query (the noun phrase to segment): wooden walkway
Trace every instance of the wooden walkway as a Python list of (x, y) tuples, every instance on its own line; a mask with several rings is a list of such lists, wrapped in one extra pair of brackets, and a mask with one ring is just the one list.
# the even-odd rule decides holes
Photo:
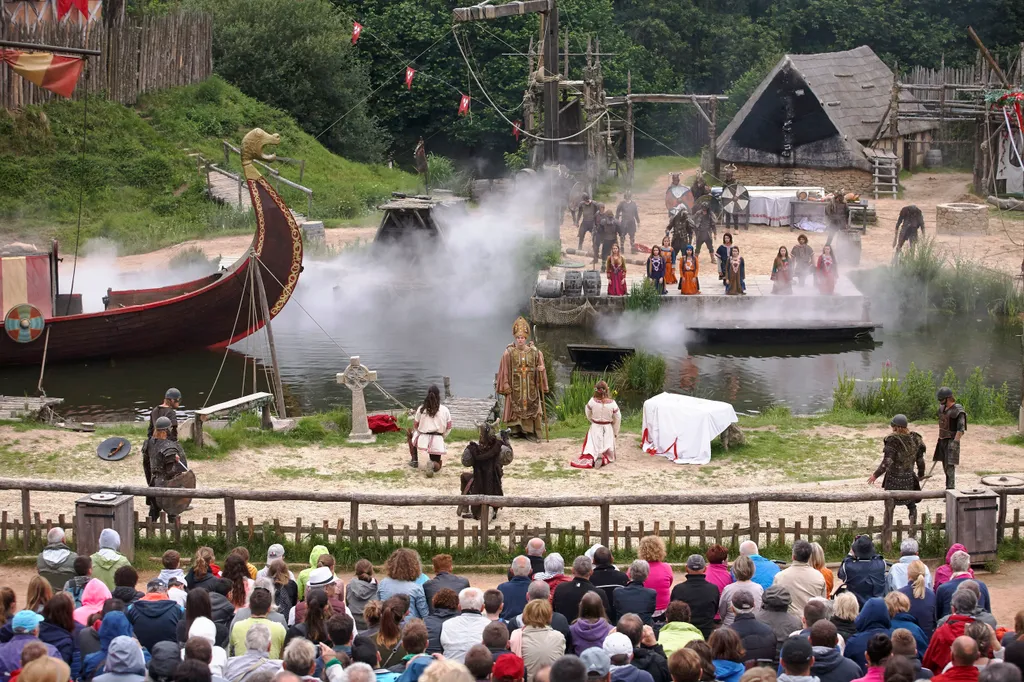
[[(236, 178), (216, 171), (212, 171), (208, 173), (209, 195), (211, 199), (224, 205), (230, 206), (238, 210), (247, 212), (252, 210), (251, 200), (247, 188)], [(306, 222), (306, 217), (294, 210), (290, 209), (297, 223), (301, 225)]]
[(0, 420), (32, 420), (45, 419), (49, 416), (48, 411), (63, 402), (63, 398), (56, 398), (52, 397), (44, 398), (13, 396), (6, 396), (0, 395)]
[(450, 411), (452, 418), (453, 428), (460, 429), (476, 429), (482, 423), (486, 421), (493, 421), (494, 417), (491, 413), (496, 411), (497, 405), (496, 399), (492, 397), (484, 399), (474, 398), (450, 398), (443, 401)]

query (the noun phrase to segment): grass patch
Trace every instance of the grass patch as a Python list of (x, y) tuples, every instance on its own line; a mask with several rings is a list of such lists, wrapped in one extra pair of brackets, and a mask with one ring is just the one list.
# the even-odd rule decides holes
[(663, 392), (667, 367), (665, 359), (661, 356), (638, 350), (633, 354), (626, 356), (613, 373), (614, 383), (624, 391), (628, 391), (642, 400)]
[(653, 313), (659, 311), (662, 301), (662, 296), (657, 290), (652, 280), (645, 279), (639, 282), (635, 282), (631, 285), (630, 290), (625, 299), (625, 310), (630, 311), (644, 313)]
[(1019, 447), (1024, 447), (1024, 434), (1016, 433), (1009, 436), (999, 439), (998, 443), (999, 442), (1004, 444), (1011, 445)]

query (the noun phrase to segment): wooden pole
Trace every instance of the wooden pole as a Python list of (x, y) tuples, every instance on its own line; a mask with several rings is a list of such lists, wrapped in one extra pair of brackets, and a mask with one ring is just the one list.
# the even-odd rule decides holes
[[(559, 163), (559, 115), (558, 40), (559, 36), (557, 4), (552, 0), (550, 9), (542, 15), (544, 130), (544, 163), (552, 167)], [(550, 171), (548, 182), (548, 203), (545, 230), (547, 239), (560, 242), (560, 226), (562, 214), (557, 188), (557, 174)]]
[(631, 71), (627, 71), (626, 125), (625, 135), (626, 143), (627, 186), (632, 190), (634, 175), (634, 163), (635, 147), (633, 113), (633, 104), (629, 96), (632, 94), (631, 87)]
[(30, 549), (31, 510), (30, 499), (30, 491), (24, 488), (21, 493), (23, 528), (23, 546), (26, 551)]
[(234, 498), (228, 496), (224, 498), (225, 515), (226, 525), (226, 537), (229, 544), (235, 543), (236, 539), (236, 515), (235, 502)]
[(253, 249), (250, 256), (250, 261), (256, 270), (255, 275), (270, 352), (273, 367), (274, 389), (278, 412), (282, 419), (287, 417), (283, 388), (271, 324), (271, 317), (259, 261)]
[(760, 523), (759, 516), (759, 505), (757, 500), (751, 500), (748, 504), (748, 514), (750, 530), (750, 538), (755, 544), (759, 544), (760, 540), (759, 535), (759, 527)]
[(610, 506), (607, 504), (602, 504), (600, 508), (601, 522), (601, 544), (610, 550), (610, 530), (609, 526), (610, 514)]
[(710, 127), (709, 144), (711, 155), (712, 174), (716, 177), (718, 176), (717, 149), (717, 108), (718, 100), (714, 98), (709, 101), (710, 109)]
[(891, 499), (887, 499), (884, 503), (884, 510), (882, 530), (881, 532), (882, 538), (882, 547), (884, 552), (890, 552), (892, 549), (892, 530), (895, 505), (895, 501)]
[(968, 26), (967, 31), (969, 35), (978, 47), (983, 57), (999, 78), (1004, 88), (1010, 88), (1010, 84), (1006, 76), (995, 59), (984, 44), (971, 26)]
[(357, 548), (358, 543), (359, 503), (353, 500), (350, 504), (350, 543), (353, 550)]
[(563, 76), (565, 80), (569, 80), (569, 31), (567, 27), (564, 33), (564, 55)]

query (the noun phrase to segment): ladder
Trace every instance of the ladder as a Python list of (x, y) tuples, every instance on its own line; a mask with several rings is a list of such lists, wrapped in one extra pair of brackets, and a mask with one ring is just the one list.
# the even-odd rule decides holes
[(872, 166), (874, 198), (878, 199), (880, 194), (896, 198), (899, 190), (899, 167), (897, 159), (884, 156), (874, 156), (871, 160)]

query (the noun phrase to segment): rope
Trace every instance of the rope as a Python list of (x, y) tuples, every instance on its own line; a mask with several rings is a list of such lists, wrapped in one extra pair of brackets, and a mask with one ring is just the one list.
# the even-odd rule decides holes
[(90, 74), (89, 63), (87, 58), (85, 62), (86, 76), (86, 81), (83, 102), (83, 116), (82, 137), (80, 151), (81, 174), (80, 179), (80, 193), (79, 197), (75, 245), (75, 256), (68, 299), (65, 309), (65, 315), (70, 312), (76, 276), (82, 223), (86, 168), (85, 156), (86, 152), (87, 127), (89, 98), (88, 93)]
[[(203, 408), (207, 407), (222, 373), (230, 349), (226, 345), (224, 354), (212, 386), (207, 394), (206, 400), (203, 405)], [(235, 333), (243, 304), (245, 299), (245, 291), (247, 282), (243, 279), (243, 289), (236, 314), (231, 333), (229, 338), (234, 339)]]

